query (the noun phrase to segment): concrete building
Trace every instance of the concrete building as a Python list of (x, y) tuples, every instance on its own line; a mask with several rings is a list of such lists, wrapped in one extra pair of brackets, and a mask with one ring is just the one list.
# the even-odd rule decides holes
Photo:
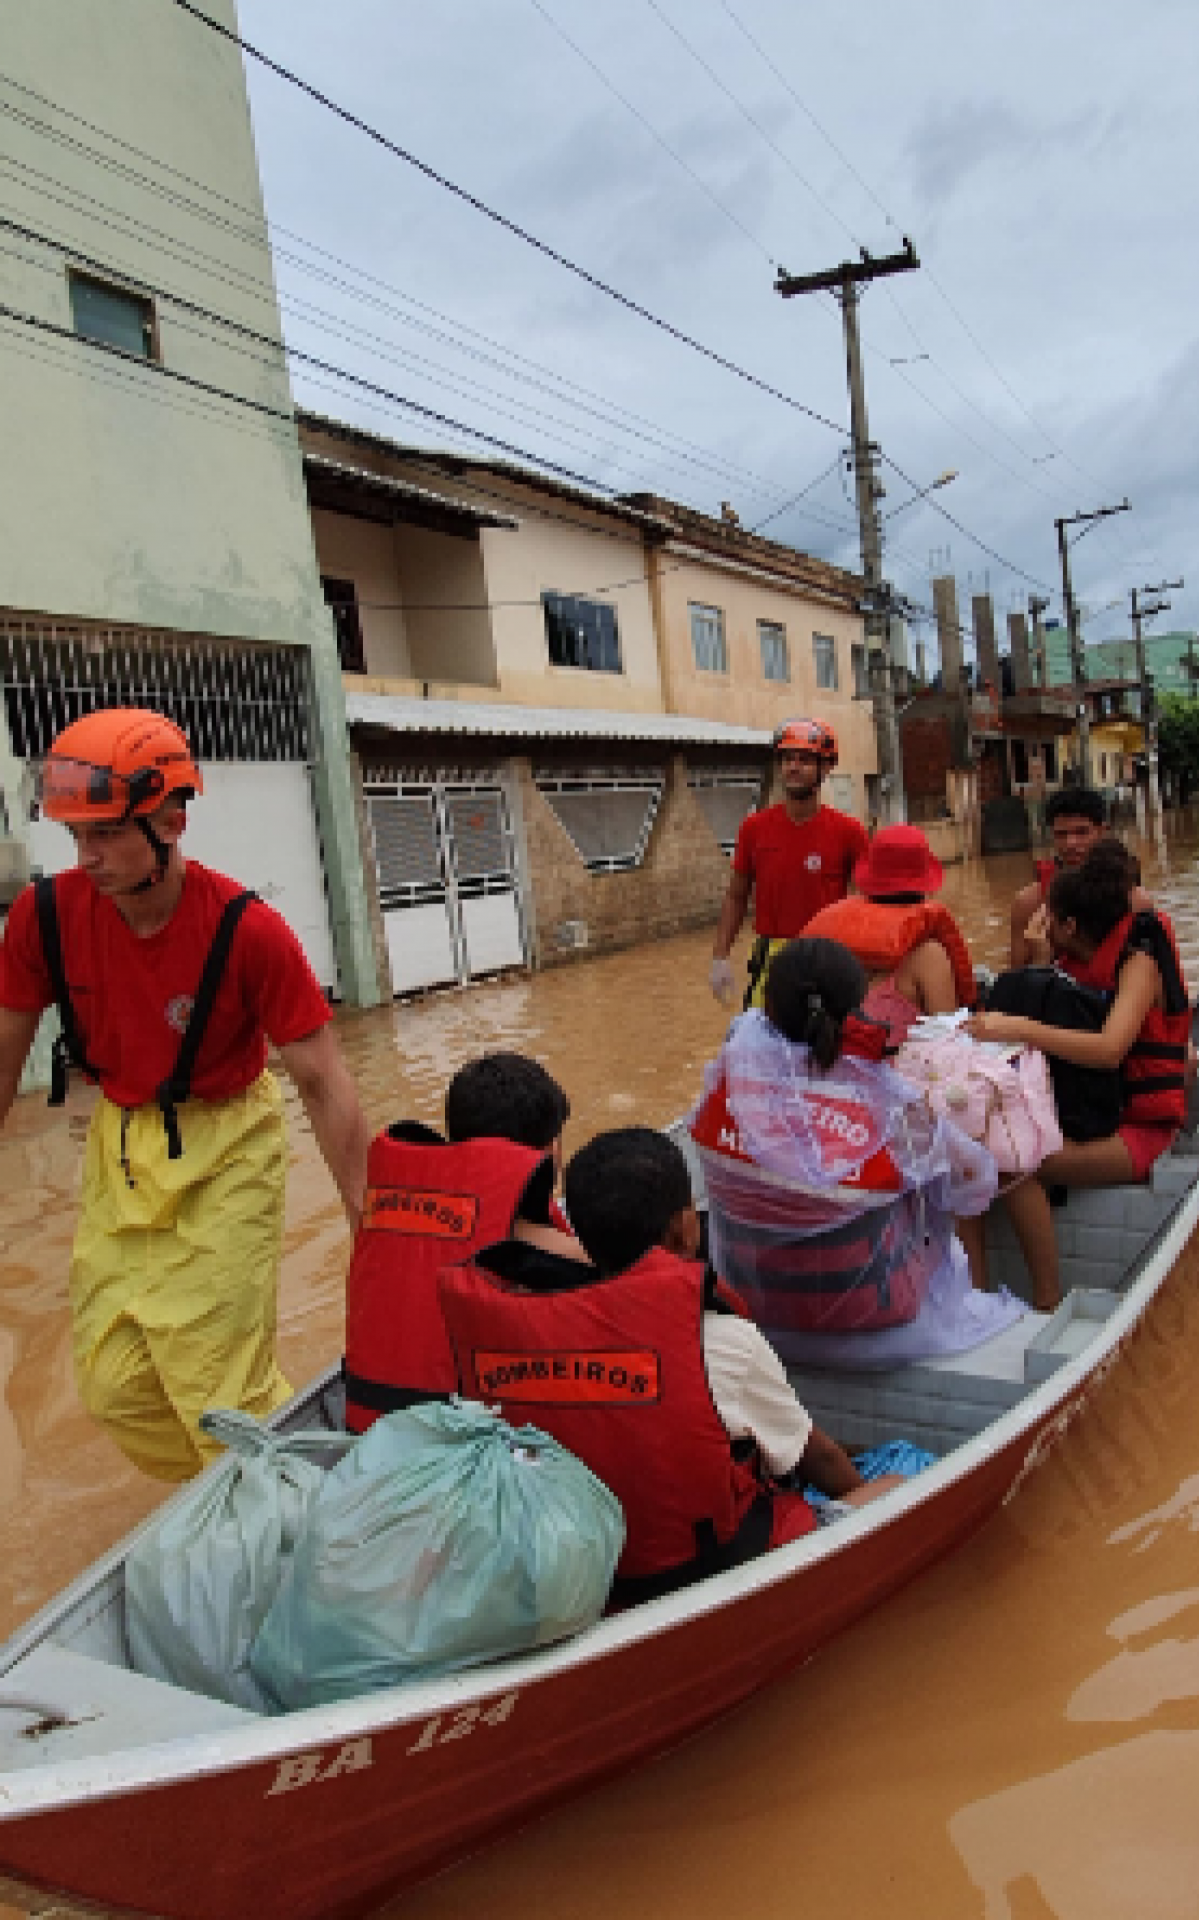
[(712, 921), (727, 883), (728, 859), (741, 819), (760, 799), (770, 771), (772, 730), (789, 714), (819, 712), (837, 725), (843, 753), (832, 800), (863, 815), (876, 765), (870, 706), (864, 699), (864, 641), (856, 578), (736, 527), (647, 495), (613, 501), (510, 464), (414, 451), (359, 429), (306, 414), (300, 430), (319, 571), (339, 629), (380, 975), (398, 993), (523, 964), (540, 966)]
[[(6, 456), (0, 469), (0, 775), (8, 827), (34, 865), (53, 872), (72, 860), (72, 841), (59, 827), (29, 818), (25, 763), (44, 752), (58, 727), (98, 704), (141, 703), (163, 708), (187, 727), (204, 767), (205, 793), (189, 824), (187, 849), (256, 888), (292, 921), (324, 986), (352, 1001), (378, 996), (334, 631), (318, 577), (282, 346), (250, 354), (200, 307), (280, 342), (279, 317), (240, 52), (161, 0), (0, 0), (7, 239), (0, 257), (0, 302), (18, 317), (5, 322), (0, 387)], [(212, 0), (214, 17), (235, 29), (233, 0)]]

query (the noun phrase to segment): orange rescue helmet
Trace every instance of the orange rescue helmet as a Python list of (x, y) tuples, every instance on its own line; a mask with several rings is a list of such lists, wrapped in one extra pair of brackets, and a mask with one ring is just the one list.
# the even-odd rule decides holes
[(37, 797), (46, 816), (65, 825), (140, 820), (154, 813), (172, 793), (185, 797), (203, 791), (202, 778), (185, 734), (175, 723), (150, 709), (118, 707), (97, 710), (63, 728), (37, 769)]
[(837, 765), (839, 755), (837, 738), (831, 726), (820, 720), (804, 718), (786, 721), (776, 729), (771, 743), (775, 754), (787, 751), (799, 752), (813, 756), (829, 771)]

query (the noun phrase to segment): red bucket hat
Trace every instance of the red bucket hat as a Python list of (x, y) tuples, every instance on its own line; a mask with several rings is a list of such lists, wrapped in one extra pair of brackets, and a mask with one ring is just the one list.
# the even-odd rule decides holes
[(925, 836), (919, 828), (907, 825), (897, 825), (884, 828), (875, 833), (867, 852), (856, 864), (853, 871), (853, 882), (861, 894), (872, 896), (912, 893), (929, 894), (939, 891), (944, 881), (943, 867), (933, 854)]

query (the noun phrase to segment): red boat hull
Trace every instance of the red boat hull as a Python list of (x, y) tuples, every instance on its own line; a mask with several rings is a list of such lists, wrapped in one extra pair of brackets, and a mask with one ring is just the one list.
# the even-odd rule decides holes
[(948, 1484), (816, 1561), (774, 1580), (602, 1652), (426, 1721), (395, 1723), (361, 1736), (184, 1779), (6, 1819), (0, 1807), (0, 1872), (45, 1896), (90, 1901), (113, 1911), (195, 1920), (356, 1920), (399, 1891), (592, 1783), (676, 1744), (807, 1658), (826, 1641), (971, 1534), (997, 1508), (1031, 1459), (1063, 1428), (1086, 1386)]

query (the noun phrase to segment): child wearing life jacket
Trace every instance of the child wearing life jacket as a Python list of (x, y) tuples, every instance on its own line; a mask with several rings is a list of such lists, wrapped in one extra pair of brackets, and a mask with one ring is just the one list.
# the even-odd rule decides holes
[(841, 1448), (812, 1423), (762, 1333), (723, 1300), (698, 1256), (700, 1231), (685, 1160), (671, 1140), (636, 1126), (598, 1135), (571, 1160), (564, 1177), (565, 1204), (578, 1238), (512, 1239), (441, 1275), (441, 1303), (456, 1359), (459, 1391), (498, 1407), (513, 1424), (532, 1421), (581, 1458), (621, 1501), (628, 1531), (616, 1582), (620, 1600), (649, 1598), (803, 1536), (816, 1524), (813, 1510), (799, 1493), (777, 1485), (782, 1476), (857, 1505), (899, 1484), (897, 1476), (866, 1483)]
[(859, 894), (820, 910), (805, 930), (808, 937), (835, 941), (851, 950), (872, 980), (862, 1010), (869, 1017), (886, 1023), (891, 1047), (901, 1045), (915, 1021), (924, 1015), (947, 1013), (975, 1003), (973, 967), (964, 938), (947, 909), (927, 898), (943, 885), (943, 869), (919, 828), (898, 824), (876, 832), (865, 855), (855, 865), (852, 878)]
[(440, 1269), (509, 1234), (518, 1220), (546, 1227), (563, 1222), (552, 1197), (561, 1164), (561, 1134), (570, 1109), (564, 1090), (536, 1060), (515, 1053), (495, 1052), (468, 1063), (451, 1080), (445, 1101), (446, 1138), (418, 1122), (400, 1122), (375, 1138), (368, 1153), (366, 1200), (347, 1278), (347, 1326), (344, 1370), (347, 1430), (361, 1434), (382, 1414), (455, 1391), (456, 1372), (438, 1302), (437, 1279)]
[(978, 1038), (1020, 1042), (1078, 1066), (1121, 1070), (1122, 1116), (1117, 1130), (1105, 1138), (1083, 1142), (1067, 1139), (1063, 1149), (1043, 1162), (1038, 1179), (1025, 1181), (1004, 1196), (1032, 1278), (1036, 1306), (1052, 1309), (1060, 1299), (1057, 1249), (1045, 1187), (1049, 1185), (1106, 1186), (1146, 1180), (1156, 1159), (1170, 1146), (1185, 1117), (1185, 1072), (1192, 1015), (1182, 966), (1169, 924), (1155, 911), (1135, 908), (1139, 865), (1117, 839), (1099, 841), (1079, 867), (1062, 871), (1049, 883), (1048, 926), (1054, 955), (1077, 981), (1110, 996), (1110, 1011), (1098, 1033), (1057, 1027), (1012, 1014), (977, 1014), (969, 1028)]

